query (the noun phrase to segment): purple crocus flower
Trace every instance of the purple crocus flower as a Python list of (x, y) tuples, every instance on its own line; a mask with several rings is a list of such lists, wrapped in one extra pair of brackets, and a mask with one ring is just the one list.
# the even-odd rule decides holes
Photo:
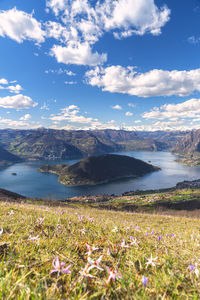
[(146, 286), (147, 282), (148, 282), (148, 278), (144, 276), (142, 276), (142, 280), (141, 280), (143, 285)]
[(160, 241), (162, 237), (162, 236), (161, 234), (158, 238), (159, 242), (160, 242)]
[(193, 271), (194, 269), (194, 265), (190, 264), (189, 267), (190, 271)]
[(66, 274), (70, 274), (72, 272), (68, 270), (70, 269), (69, 268), (72, 266), (70, 265), (65, 268), (65, 263), (63, 262), (60, 263), (58, 256), (53, 260), (52, 264), (54, 269), (52, 270), (51, 270), (50, 274), (55, 273), (53, 272), (58, 272), (58, 274), (62, 273)]

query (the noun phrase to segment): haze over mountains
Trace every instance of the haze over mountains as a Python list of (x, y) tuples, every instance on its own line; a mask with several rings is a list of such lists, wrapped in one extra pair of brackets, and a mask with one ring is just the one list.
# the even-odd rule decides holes
[(19, 130), (5, 129), (0, 131), (0, 144), (4, 149), (17, 156), (24, 159), (68, 159), (78, 157), (85, 157), (93, 155), (98, 155), (106, 153), (125, 151), (151, 151), (168, 150), (175, 146), (175, 145), (180, 139), (186, 135), (186, 132), (137, 132), (121, 130), (72, 131), (47, 129), (29, 130)]

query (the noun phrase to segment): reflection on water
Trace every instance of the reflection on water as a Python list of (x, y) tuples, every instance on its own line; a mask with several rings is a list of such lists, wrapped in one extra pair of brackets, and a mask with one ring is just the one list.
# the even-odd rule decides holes
[[(128, 155), (143, 160), (147, 162), (151, 161), (152, 164), (161, 167), (161, 171), (151, 173), (140, 178), (134, 179), (128, 179), (120, 180), (110, 183), (93, 186), (69, 187), (63, 185), (58, 182), (57, 175), (40, 173), (37, 170), (40, 165), (49, 163), (53, 164), (60, 163), (66, 163), (68, 164), (76, 162), (78, 160), (53, 161), (49, 162), (45, 161), (36, 161), (20, 163), (4, 168), (0, 169), (0, 187), (27, 196), (40, 198), (59, 199), (81, 195), (98, 194), (120, 194), (126, 191), (141, 190), (164, 188), (175, 186), (176, 183), (185, 180), (194, 180), (200, 178), (200, 167), (188, 167), (175, 162), (176, 156), (168, 152), (127, 152), (125, 153), (117, 153)], [(12, 173), (17, 173), (17, 176), (13, 176)]]

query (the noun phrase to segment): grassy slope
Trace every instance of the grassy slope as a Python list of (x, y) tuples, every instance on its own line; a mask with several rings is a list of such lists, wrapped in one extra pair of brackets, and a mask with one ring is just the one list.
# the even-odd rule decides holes
[[(69, 207), (51, 207), (37, 204), (0, 202), (0, 228), (3, 228), (3, 232), (0, 236), (0, 299), (7, 299), (150, 299), (199, 299), (200, 285), (197, 271), (190, 271), (189, 267), (190, 263), (199, 269), (200, 241), (200, 220), (196, 219), (121, 212), (93, 209), (76, 203)], [(101, 265), (103, 272), (95, 268), (90, 271), (94, 278), (84, 277), (80, 272), (88, 263), (88, 259), (86, 243), (99, 248), (90, 255), (92, 259), (97, 259), (102, 255)], [(56, 256), (67, 265), (71, 265), (72, 274), (60, 274), (54, 273), (50, 275), (53, 260)], [(123, 278), (106, 284), (107, 272), (106, 266), (116, 270)], [(146, 265), (152, 253), (153, 258), (158, 257), (156, 266)], [(131, 244), (130, 235), (139, 241), (138, 246)], [(143, 276), (148, 277), (148, 282), (145, 288), (141, 281)], [(34, 242), (28, 239), (37, 235), (39, 239)], [(39, 226), (37, 219), (43, 217), (43, 223)], [(123, 239), (127, 247), (121, 247)], [(119, 204), (120, 198), (112, 200)], [(144, 204), (143, 194), (140, 201)], [(176, 199), (179, 195), (172, 194)], [(153, 198), (156, 194), (147, 196)], [(186, 196), (191, 195), (185, 191)], [(125, 197), (121, 203), (126, 202)]]

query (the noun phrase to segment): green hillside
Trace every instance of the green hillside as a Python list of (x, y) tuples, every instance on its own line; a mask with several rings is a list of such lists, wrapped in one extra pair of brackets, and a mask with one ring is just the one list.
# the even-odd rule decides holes
[(138, 159), (133, 158), (128, 156), (111, 154), (106, 154), (99, 156), (92, 156), (88, 158), (85, 158), (78, 162), (72, 165), (44, 165), (38, 169), (41, 172), (54, 173), (59, 176), (59, 181), (64, 184), (69, 185), (74, 185), (95, 184), (112, 181), (120, 178), (133, 177), (139, 177), (151, 172), (160, 170), (159, 168), (151, 165)]

